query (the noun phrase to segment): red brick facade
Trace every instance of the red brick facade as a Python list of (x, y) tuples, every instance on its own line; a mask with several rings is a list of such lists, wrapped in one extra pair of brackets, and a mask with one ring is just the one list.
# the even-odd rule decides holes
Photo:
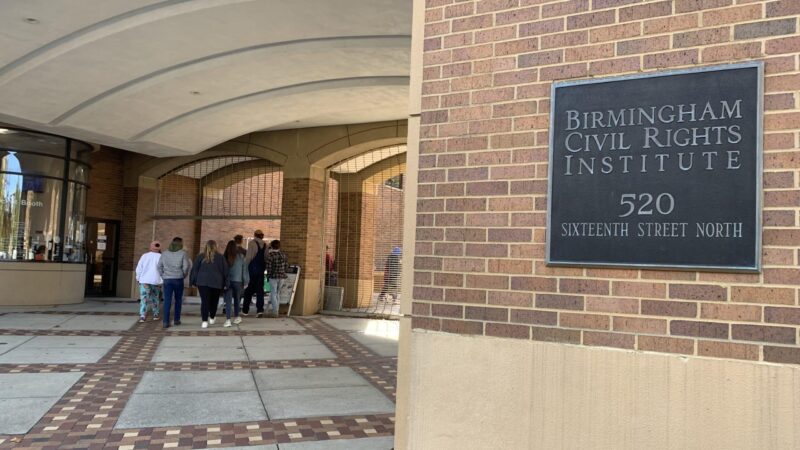
[[(388, 256), (395, 247), (402, 247), (404, 226), (403, 221), (404, 194), (402, 190), (380, 184), (377, 188), (376, 199), (376, 208), (374, 224), (375, 228), (374, 265), (376, 271), (383, 271)], [(380, 290), (380, 285), (376, 289)]]
[[(282, 184), (282, 171), (258, 174), (247, 170), (228, 175), (221, 186), (215, 188), (215, 183), (204, 188), (201, 211), (199, 198), (200, 180), (175, 174), (170, 174), (159, 179), (159, 193), (158, 214), (168, 216), (220, 215), (225, 216), (280, 215)], [(185, 248), (194, 258), (207, 240), (215, 240), (222, 252), (227, 242), (239, 233), (247, 239), (252, 238), (254, 230), (261, 229), (265, 234), (265, 239), (275, 239), (280, 237), (280, 220), (272, 219), (238, 219), (232, 217), (228, 218), (198, 220), (194, 219), (159, 219), (155, 221), (155, 238), (166, 244), (174, 237), (179, 236), (183, 238)], [(267, 201), (253, 201), (260, 198)], [(251, 178), (241, 178), (251, 174)]]
[(124, 205), (123, 190), (124, 162), (125, 152), (119, 150), (103, 147), (90, 154), (90, 163), (92, 167), (89, 174), (89, 182), (90, 188), (87, 195), (87, 206), (86, 217), (111, 220), (121, 220), (123, 216)]
[[(425, 31), (413, 315), (413, 327), (453, 333), (475, 334), (718, 357), (800, 364), (798, 287), (800, 283), (798, 214), (800, 202), (800, 131), (798, 1), (671, 0), (661, 1), (623, 0), (485, 0), (475, 1), (427, 0)], [(557, 268), (544, 265), (550, 88), (553, 81), (698, 66), (753, 59), (765, 61), (764, 178), (764, 268), (761, 275), (640, 270)]]
[(303, 178), (285, 178), (283, 186), (282, 216), (280, 232), (282, 248), (287, 254), (290, 264), (297, 264), (301, 266), (301, 278), (321, 280), (323, 265), (322, 241), (324, 229), (323, 225), (324, 215), (324, 183), (318, 180)]

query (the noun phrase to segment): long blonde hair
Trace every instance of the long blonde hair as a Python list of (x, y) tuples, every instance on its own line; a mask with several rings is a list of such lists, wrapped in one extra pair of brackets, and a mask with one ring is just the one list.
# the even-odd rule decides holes
[(213, 240), (209, 240), (206, 244), (204, 250), (204, 262), (209, 263), (213, 263), (214, 259), (214, 256), (217, 252), (217, 243)]

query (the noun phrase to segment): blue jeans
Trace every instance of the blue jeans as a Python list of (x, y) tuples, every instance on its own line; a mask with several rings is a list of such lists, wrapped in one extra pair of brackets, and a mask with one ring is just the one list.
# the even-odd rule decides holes
[(230, 287), (224, 291), (225, 310), (227, 319), (231, 320), (231, 308), (233, 307), (235, 317), (239, 317), (240, 308), (239, 303), (244, 288), (242, 282), (230, 282)]
[(174, 313), (174, 320), (179, 323), (180, 319), (184, 287), (184, 279), (163, 279), (164, 301), (162, 317), (164, 325), (170, 325), (170, 313), (173, 295), (175, 296)]
[(272, 308), (272, 312), (277, 315), (279, 310), (279, 295), (281, 287), (285, 279), (279, 278), (269, 278), (270, 290), (270, 303)]

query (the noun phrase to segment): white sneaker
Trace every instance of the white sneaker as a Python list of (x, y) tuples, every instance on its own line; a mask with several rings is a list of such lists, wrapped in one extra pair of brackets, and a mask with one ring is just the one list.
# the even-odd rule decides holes
[(224, 327), (231, 327), (231, 320), (226, 320), (224, 324)]
[(215, 323), (215, 318), (209, 318), (209, 323), (210, 325), (214, 325)]
[(203, 321), (201, 325), (201, 328), (206, 328), (208, 327), (208, 323), (207, 321)]
[(236, 317), (233, 322), (234, 324), (238, 324), (242, 323), (242, 321), (241, 317)]

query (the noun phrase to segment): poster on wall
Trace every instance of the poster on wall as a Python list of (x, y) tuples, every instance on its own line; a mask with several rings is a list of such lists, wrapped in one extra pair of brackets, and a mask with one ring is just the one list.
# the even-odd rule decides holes
[(549, 168), (547, 260), (548, 265), (671, 268), (697, 270), (760, 271), (761, 216), (763, 64), (758, 62), (622, 77), (554, 83), (552, 89), (550, 164)]

